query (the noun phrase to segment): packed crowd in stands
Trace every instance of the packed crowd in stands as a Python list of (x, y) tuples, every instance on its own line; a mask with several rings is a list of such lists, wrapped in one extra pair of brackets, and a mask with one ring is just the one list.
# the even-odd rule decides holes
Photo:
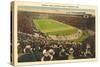
[[(87, 38), (86, 41), (77, 43), (75, 42), (66, 40), (64, 41), (60, 39), (61, 40), (54, 40), (49, 37), (47, 37), (47, 35), (42, 34), (38, 36), (38, 34), (32, 35), (33, 33), (33, 27), (34, 29), (36, 28), (33, 22), (33, 17), (34, 19), (39, 17), (40, 15), (39, 13), (23, 12), (18, 12), (18, 31), (22, 31), (20, 32), (18, 32), (18, 62), (27, 62), (42, 61), (46, 61), (63, 60), (77, 59), (94, 58), (95, 56), (95, 41), (94, 43), (95, 39), (94, 40), (95, 36)], [(94, 28), (95, 21), (95, 17), (84, 18), (80, 16), (68, 16), (70, 15), (66, 16), (64, 13), (64, 15), (54, 14), (48, 14), (49, 17), (48, 18), (52, 19), (68, 24), (76, 27), (83, 30), (86, 28), (91, 30), (95, 31), (95, 26)], [(43, 14), (44, 16), (46, 15), (44, 14)]]
[(87, 43), (83, 44), (84, 43), (77, 43), (70, 41), (63, 41), (59, 40), (61, 41), (56, 40), (48, 39), (45, 37), (40, 37), (42, 36), (36, 37), (32, 35), (23, 33), (19, 33), (18, 36), (19, 37), (18, 42), (18, 61), (21, 62), (26, 62), (41, 61), (47, 61), (60, 60), (64, 60), (77, 59), (90, 58), (94, 57), (94, 54), (91, 50), (91, 44)]

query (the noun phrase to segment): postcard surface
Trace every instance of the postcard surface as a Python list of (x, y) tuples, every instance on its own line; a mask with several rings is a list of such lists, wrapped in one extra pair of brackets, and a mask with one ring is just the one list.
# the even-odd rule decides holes
[(87, 61), (96, 59), (96, 45), (95, 41), (96, 31), (95, 27), (96, 25), (96, 8), (95, 6), (77, 5), (62, 4), (50, 3), (43, 3), (25, 2), (13, 2), (12, 5), (11, 16), (12, 20), (11, 37), (11, 44), (12, 49), (11, 54), (11, 58), (12, 64), (17, 65), (37, 64), (54, 63), (58, 63), (63, 62), (67, 63), (68, 62)]

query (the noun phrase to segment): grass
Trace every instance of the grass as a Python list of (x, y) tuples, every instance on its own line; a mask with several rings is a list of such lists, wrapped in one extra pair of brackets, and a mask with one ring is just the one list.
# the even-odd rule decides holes
[(75, 33), (79, 30), (78, 29), (72, 26), (59, 22), (55, 20), (49, 19), (35, 19), (33, 20), (38, 30), (39, 29), (41, 32), (46, 33), (50, 35), (70, 35)]
[(82, 42), (87, 38), (89, 37), (89, 33), (85, 31), (84, 31), (81, 37), (73, 41), (76, 42)]

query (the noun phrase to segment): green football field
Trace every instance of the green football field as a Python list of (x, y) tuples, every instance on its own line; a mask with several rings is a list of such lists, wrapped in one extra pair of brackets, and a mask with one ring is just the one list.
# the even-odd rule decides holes
[(35, 19), (33, 20), (35, 24), (37, 29), (44, 33), (46, 33), (50, 35), (68, 35), (76, 33), (78, 30), (78, 29), (72, 26), (59, 22), (55, 20), (49, 19)]

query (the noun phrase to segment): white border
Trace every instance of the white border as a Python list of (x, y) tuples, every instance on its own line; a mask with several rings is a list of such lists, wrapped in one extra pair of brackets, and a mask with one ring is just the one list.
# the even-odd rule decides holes
[[(13, 65), (16, 66), (22, 65), (26, 65), (39, 64), (48, 64), (61, 63), (66, 63), (79, 62), (92, 61), (96, 61), (98, 56), (97, 53), (98, 50), (97, 49), (98, 45), (97, 47), (97, 34), (98, 36), (97, 31), (97, 7), (95, 6), (88, 6), (90, 7), (94, 7), (91, 9), (95, 9), (96, 11), (95, 15), (96, 13), (96, 19), (95, 26), (96, 24), (95, 28), (96, 26), (96, 32), (95, 30), (96, 34), (96, 40), (95, 38), (96, 42), (95, 40), (96, 44), (95, 42), (96, 48), (96, 58), (92, 59), (84, 59), (70, 60), (65, 60), (57, 61), (53, 61), (39, 62), (28, 62), (18, 63), (17, 60), (18, 57), (17, 52), (17, 9), (18, 3), (22, 3), (20, 4), (25, 3), (23, 4), (27, 3), (31, 3), (33, 2), (26, 2), (14, 1), (15, 5), (14, 3), (14, 30), (13, 28), (14, 34), (14, 38), (13, 36), (14, 40), (13, 41), (14, 45), (13, 43), (14, 52), (14, 56), (13, 54), (14, 60)], [(48, 3), (51, 4), (57, 4), (55, 3)], [(77, 6), (81, 6), (83, 5), (79, 5)], [(38, 4), (38, 3), (39, 2), (35, 3)], [(34, 2), (32, 3), (34, 4)], [(86, 6), (87, 6), (87, 5), (86, 4)]]

